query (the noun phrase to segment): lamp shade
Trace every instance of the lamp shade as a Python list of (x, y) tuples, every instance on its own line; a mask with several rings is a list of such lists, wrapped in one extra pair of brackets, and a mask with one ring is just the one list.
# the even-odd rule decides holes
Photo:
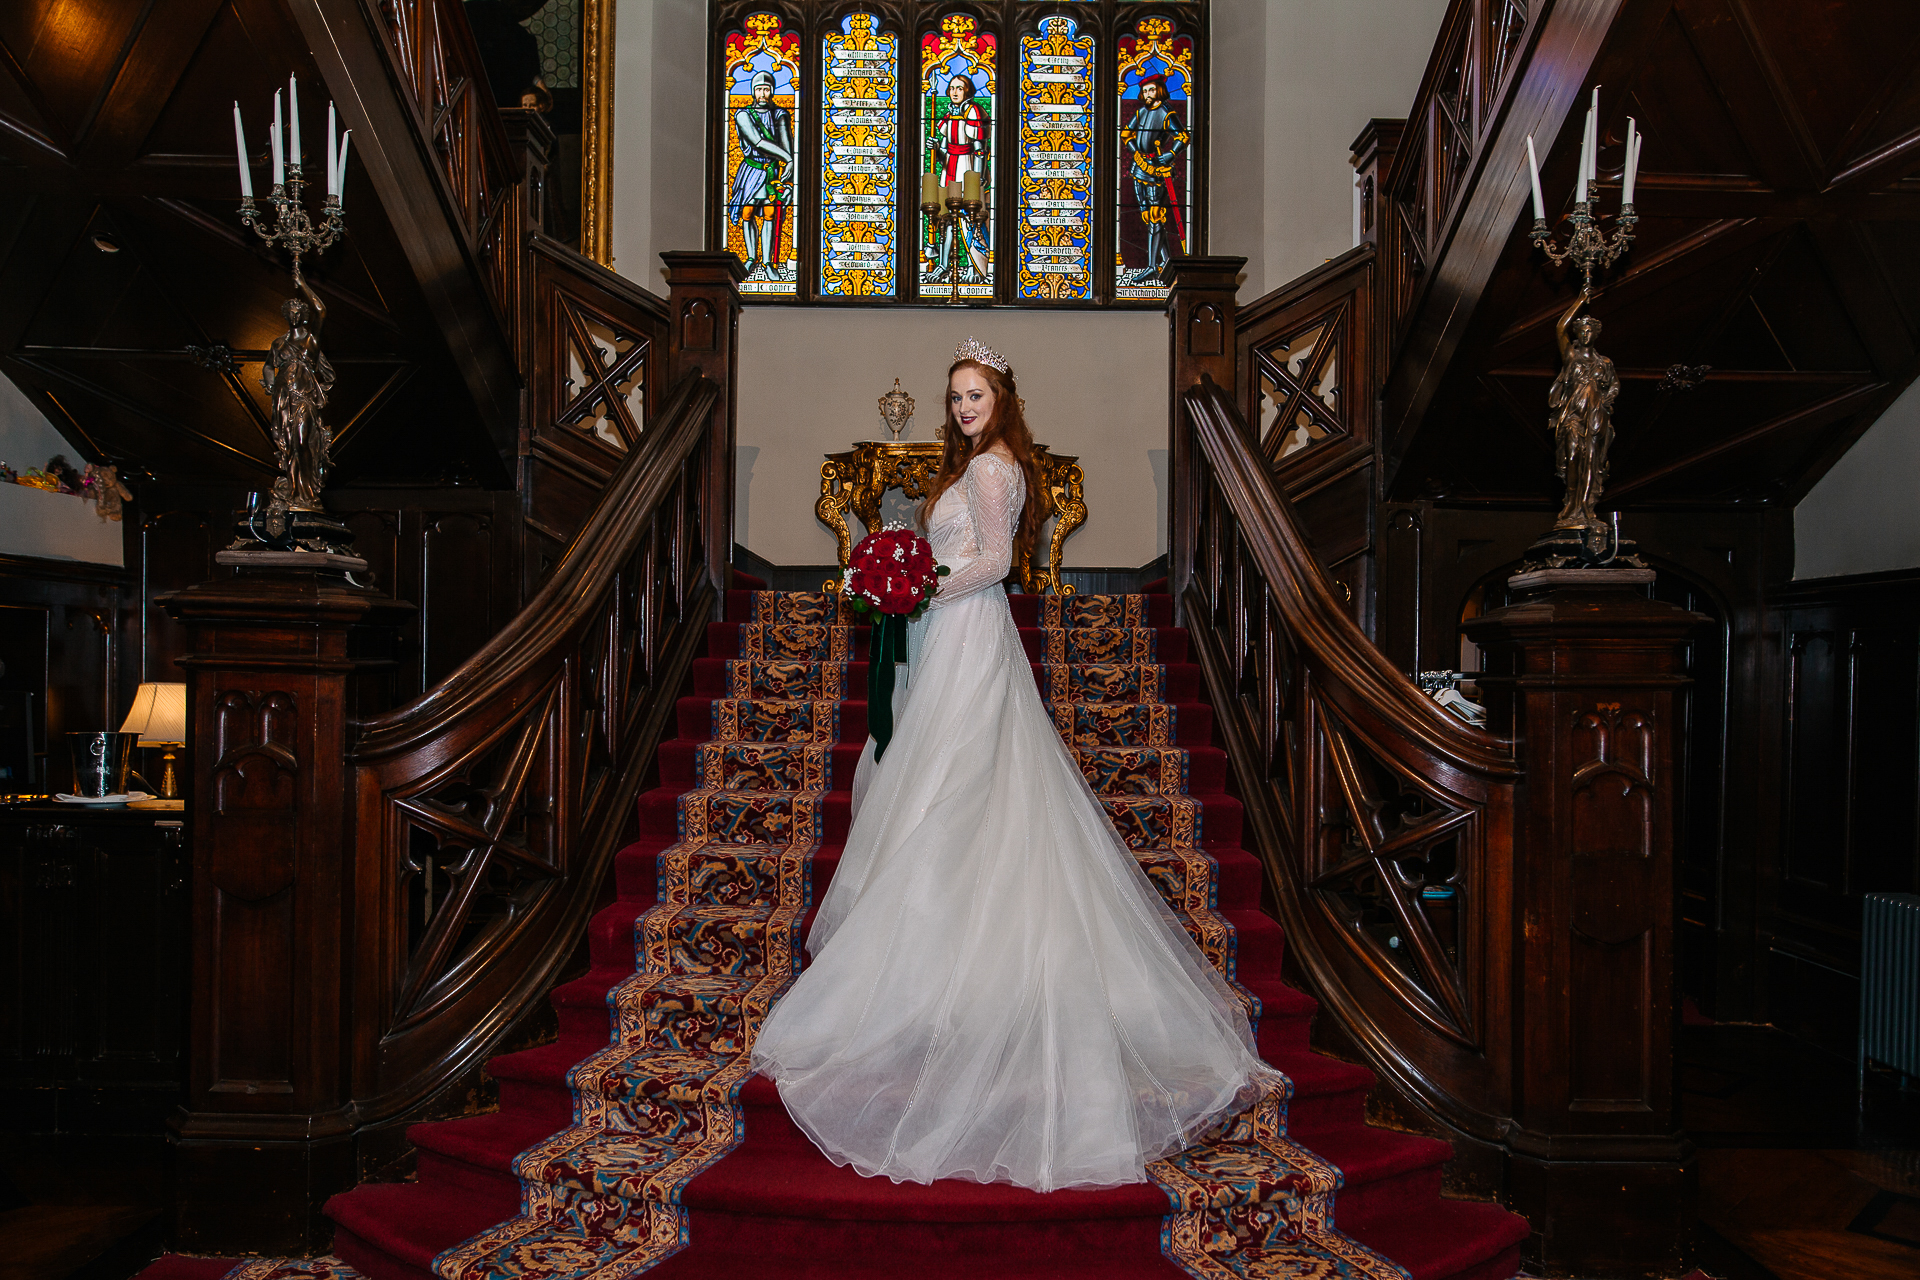
[(172, 744), (184, 744), (186, 736), (186, 685), (182, 683), (141, 683), (138, 688), (132, 708), (121, 728), (121, 732), (138, 733), (140, 746)]

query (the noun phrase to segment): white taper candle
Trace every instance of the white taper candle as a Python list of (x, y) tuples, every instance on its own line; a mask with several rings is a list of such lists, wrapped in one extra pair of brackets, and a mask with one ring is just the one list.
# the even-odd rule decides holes
[(1634, 170), (1638, 147), (1636, 123), (1633, 117), (1629, 116), (1628, 121), (1625, 158), (1623, 170), (1622, 205), (1632, 205), (1635, 176)]
[(1587, 197), (1589, 156), (1592, 140), (1592, 115), (1590, 111), (1584, 123), (1576, 189), (1576, 203), (1586, 203)]
[(1644, 135), (1636, 132), (1632, 140), (1632, 145), (1623, 195), (1623, 205), (1633, 205), (1638, 170), (1642, 157)]
[(274, 96), (273, 122), (270, 138), (273, 184), (276, 188), (285, 184), (284, 163), (283, 118), (281, 94), (277, 90)]
[(233, 106), (233, 118), (240, 183), (243, 199), (252, 200), (254, 195), (251, 179), (250, 166), (244, 136), (241, 111), (236, 100)]
[(1533, 136), (1529, 134), (1526, 139), (1528, 164), (1534, 215), (1536, 221), (1545, 221), (1544, 203)]
[(1598, 172), (1598, 154), (1600, 143), (1598, 132), (1601, 122), (1600, 95), (1600, 86), (1596, 84), (1592, 93), (1589, 117), (1589, 128), (1592, 140), (1592, 145), (1589, 152), (1589, 164), (1588, 175), (1590, 183), (1597, 184)]
[(341, 137), (334, 188), (342, 207), (344, 203), (344, 185), (348, 154), (350, 148), (351, 130), (347, 129)]
[(327, 192), (329, 196), (337, 196), (337, 159), (336, 116), (334, 104), (330, 100), (328, 111), (327, 134), (327, 163), (326, 170)]
[(290, 128), (287, 146), (287, 162), (296, 169), (302, 165), (303, 152), (297, 91), (297, 78), (290, 73), (288, 90), (289, 102), (289, 122)]

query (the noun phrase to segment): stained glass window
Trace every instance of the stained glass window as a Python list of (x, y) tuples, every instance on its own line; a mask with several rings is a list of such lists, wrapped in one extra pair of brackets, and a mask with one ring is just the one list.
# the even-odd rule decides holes
[(1120, 37), (1117, 47), (1118, 122), (1119, 126), (1115, 297), (1120, 298), (1164, 298), (1170, 290), (1163, 272), (1170, 257), (1189, 252), (1193, 197), (1192, 101), (1194, 94), (1194, 41), (1166, 17), (1149, 15)]
[(960, 296), (991, 297), (994, 293), (993, 199), (995, 164), (993, 149), (996, 93), (996, 37), (980, 30), (975, 18), (957, 13), (943, 18), (938, 28), (923, 37), (921, 49), (922, 136), (920, 173), (937, 173), (942, 184), (963, 183), (968, 173), (978, 174), (985, 210), (977, 221), (961, 219), (942, 228), (929, 216), (920, 216), (919, 284), (923, 296), (940, 296), (954, 286), (956, 273)]
[[(1205, 252), (1203, 171), (1208, 87), (1202, 66), (1209, 0), (747, 0), (713, 0), (706, 211), (710, 247), (734, 252), (746, 268), (742, 291), (750, 301), (865, 305), (955, 302), (1078, 307), (1108, 304), (1149, 308), (1167, 297), (1166, 268), (1175, 256)], [(977, 201), (975, 214), (957, 221), (922, 213), (930, 184), (955, 187)], [(548, 0), (543, 15), (578, 11), (581, 0)]]
[(794, 201), (802, 90), (800, 38), (797, 33), (783, 30), (779, 15), (757, 12), (746, 17), (743, 29), (728, 33), (724, 45), (725, 91), (719, 129), (725, 140), (725, 245), (748, 266), (742, 293), (793, 297), (798, 292), (798, 210)]
[(821, 226), (819, 293), (830, 296), (894, 296), (897, 252), (896, 217), (898, 166), (898, 36), (881, 31), (881, 20), (871, 13), (846, 14), (823, 38), (821, 70), (822, 99)]
[(1021, 300), (1092, 299), (1093, 196), (1092, 159), (1094, 41), (1071, 17), (1042, 18), (1037, 32), (1022, 37), (1020, 44), (1019, 198), (1017, 235), (1019, 250), (1017, 293)]

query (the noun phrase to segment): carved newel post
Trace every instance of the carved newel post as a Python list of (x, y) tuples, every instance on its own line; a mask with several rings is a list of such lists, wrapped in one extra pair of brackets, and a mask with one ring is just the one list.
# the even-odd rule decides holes
[[(660, 254), (667, 267), (669, 322), (668, 373), (670, 386), (696, 368), (722, 388), (712, 421), (703, 503), (704, 513), (731, 513), (735, 488), (735, 435), (738, 371), (734, 361), (740, 306), (739, 285), (746, 271), (738, 258), (730, 252), (671, 251)], [(731, 519), (712, 515), (703, 522), (707, 566), (715, 591), (715, 619), (722, 614), (731, 572), (733, 533)]]
[(352, 772), (347, 758), (350, 722), (381, 709), (393, 666), (393, 627), (413, 607), (352, 583), (338, 570), (244, 569), (235, 576), (203, 583), (158, 599), (192, 634), (187, 657), (191, 793), (192, 974), (188, 1093), (172, 1127), (175, 1222), (172, 1247), (189, 1252), (301, 1254), (324, 1246), (332, 1230), (319, 1213), (326, 1197), (355, 1183), (350, 1061), (354, 844)]
[(1485, 655), (1489, 729), (1520, 741), (1525, 773), (1517, 799), (1514, 900), (1522, 916), (1525, 951), (1516, 958), (1514, 1113), (1520, 1129), (1509, 1139), (1508, 1202), (1534, 1224), (1528, 1263), (1549, 1276), (1605, 1277), (1680, 1274), (1693, 1212), (1693, 1147), (1679, 1128), (1676, 1093), (1675, 868), (1673, 837), (1683, 739), (1684, 645), (1703, 617), (1645, 597), (1652, 570), (1630, 569), (1536, 570), (1511, 579), (1519, 602), (1468, 622), (1463, 629)]
[(1192, 428), (1180, 397), (1206, 377), (1233, 392), (1236, 354), (1236, 294), (1246, 258), (1223, 256), (1176, 256), (1171, 259), (1166, 273), (1172, 284), (1165, 309), (1169, 320), (1171, 381), (1169, 411), (1169, 587), (1177, 611), (1184, 611), (1183, 594), (1191, 575), (1199, 538), (1200, 474)]

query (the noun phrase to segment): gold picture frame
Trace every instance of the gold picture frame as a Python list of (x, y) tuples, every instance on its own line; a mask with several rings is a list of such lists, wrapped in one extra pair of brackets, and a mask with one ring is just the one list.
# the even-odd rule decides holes
[(582, 97), (581, 252), (603, 266), (612, 267), (611, 179), (612, 171), (615, 0), (582, 0), (582, 52), (583, 90)]

